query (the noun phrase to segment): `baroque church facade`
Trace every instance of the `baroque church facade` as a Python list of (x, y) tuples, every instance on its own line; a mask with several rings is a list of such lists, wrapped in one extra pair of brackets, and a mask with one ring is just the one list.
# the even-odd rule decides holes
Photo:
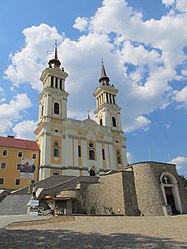
[[(41, 79), (43, 87), (39, 100), (39, 113), (38, 124), (34, 132), (36, 136), (36, 141), (17, 139), (12, 136), (0, 137), (0, 188), (0, 214), (5, 214), (13, 197), (17, 198), (18, 202), (25, 200), (25, 208), (27, 203), (29, 179), (20, 179), (19, 171), (21, 159), (25, 157), (34, 161), (35, 168), (34, 179), (37, 189), (35, 197), (39, 200), (40, 206), (46, 210), (53, 206), (55, 211), (70, 214), (127, 215), (143, 215), (147, 216), (156, 215), (187, 214), (187, 190), (184, 183), (178, 174), (175, 165), (161, 162), (140, 162), (129, 165), (127, 161), (126, 150), (126, 139), (122, 130), (120, 108), (117, 103), (117, 89), (111, 84), (103, 63), (98, 85), (93, 94), (96, 100), (95, 121), (89, 117), (83, 121), (70, 119), (67, 114), (67, 103), (68, 93), (65, 89), (65, 81), (68, 75), (61, 66), (57, 52), (57, 48), (55, 44), (54, 57), (48, 62), (49, 66), (42, 72)], [(14, 206), (11, 214), (16, 211)]]
[(39, 104), (39, 115), (38, 126), (34, 132), (36, 136), (38, 144), (40, 148), (40, 160), (39, 181), (53, 175), (63, 175), (86, 176), (90, 175), (94, 176), (112, 170), (123, 170), (127, 166), (126, 147), (126, 139), (122, 130), (120, 108), (117, 104), (117, 94), (118, 90), (111, 84), (109, 79), (106, 74), (105, 68), (102, 61), (101, 77), (99, 80), (99, 84), (93, 94), (96, 100), (95, 121), (89, 118), (82, 121), (69, 119), (67, 115), (67, 103), (68, 93), (65, 89), (65, 81), (68, 75), (64, 70), (60, 68), (61, 63), (58, 58), (57, 47), (55, 44), (54, 58), (49, 61), (49, 66), (43, 71), (40, 79), (43, 84), (43, 89), (40, 95)]

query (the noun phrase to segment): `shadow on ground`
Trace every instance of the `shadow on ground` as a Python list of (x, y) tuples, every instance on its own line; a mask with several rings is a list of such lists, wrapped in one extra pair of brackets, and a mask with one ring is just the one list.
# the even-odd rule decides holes
[(6, 249), (6, 248), (10, 249), (14, 248), (19, 249), (37, 249), (35, 248), (44, 249), (55, 249), (59, 248), (70, 249), (122, 249), (126, 249), (130, 248), (137, 249), (153, 249), (175, 249), (177, 248), (182, 249), (187, 248), (187, 243), (177, 242), (167, 238), (150, 237), (137, 234), (120, 233), (107, 235), (98, 234), (94, 233), (84, 234), (79, 232), (75, 232), (64, 230), (10, 230), (0, 229), (0, 248)]

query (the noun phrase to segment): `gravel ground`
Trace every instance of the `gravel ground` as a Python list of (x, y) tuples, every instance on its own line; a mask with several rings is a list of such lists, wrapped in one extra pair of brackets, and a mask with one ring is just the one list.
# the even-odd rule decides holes
[(74, 216), (76, 217), (55, 217), (50, 220), (28, 222), (14, 223), (0, 230), (0, 248), (12, 248), (25, 249), (46, 248), (85, 249), (89, 248), (102, 249), (123, 249), (133, 248), (138, 249), (148, 249), (153, 248), (162, 249), (187, 248), (187, 218), (186, 214), (181, 216), (159, 217), (126, 217), (122, 216), (114, 217)]

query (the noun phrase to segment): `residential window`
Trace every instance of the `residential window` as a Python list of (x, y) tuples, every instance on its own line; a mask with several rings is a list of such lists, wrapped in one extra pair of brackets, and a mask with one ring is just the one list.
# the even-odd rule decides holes
[(106, 150), (102, 149), (102, 157), (104, 161), (105, 159), (105, 151)]
[(81, 147), (82, 146), (78, 145), (78, 157), (81, 158)]
[(17, 170), (20, 170), (21, 168), (21, 164), (17, 164), (16, 167)]
[(15, 181), (15, 185), (20, 185), (20, 179), (16, 179)]
[(59, 114), (59, 103), (54, 103), (54, 114)]
[(2, 154), (3, 156), (7, 156), (8, 155), (8, 151), (7, 150), (3, 150)]
[(112, 123), (113, 127), (116, 127), (116, 118), (114, 117), (112, 117)]
[(6, 167), (6, 162), (2, 162), (1, 165), (1, 169), (5, 169)]
[(20, 159), (23, 155), (23, 153), (22, 152), (18, 152), (18, 157), (20, 157)]
[(32, 158), (35, 159), (36, 159), (36, 153), (33, 153)]
[(4, 178), (0, 178), (0, 185), (3, 185), (4, 183)]

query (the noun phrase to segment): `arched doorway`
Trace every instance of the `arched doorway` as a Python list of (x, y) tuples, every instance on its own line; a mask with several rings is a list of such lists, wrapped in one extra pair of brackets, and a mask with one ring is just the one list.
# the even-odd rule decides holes
[(90, 172), (90, 176), (95, 176), (96, 175), (95, 170), (91, 169)]
[(170, 206), (172, 211), (173, 216), (175, 214), (182, 213), (182, 210), (180, 197), (178, 189), (178, 184), (176, 178), (171, 173), (167, 172), (163, 172), (160, 177), (161, 187), (165, 203), (166, 206)]

